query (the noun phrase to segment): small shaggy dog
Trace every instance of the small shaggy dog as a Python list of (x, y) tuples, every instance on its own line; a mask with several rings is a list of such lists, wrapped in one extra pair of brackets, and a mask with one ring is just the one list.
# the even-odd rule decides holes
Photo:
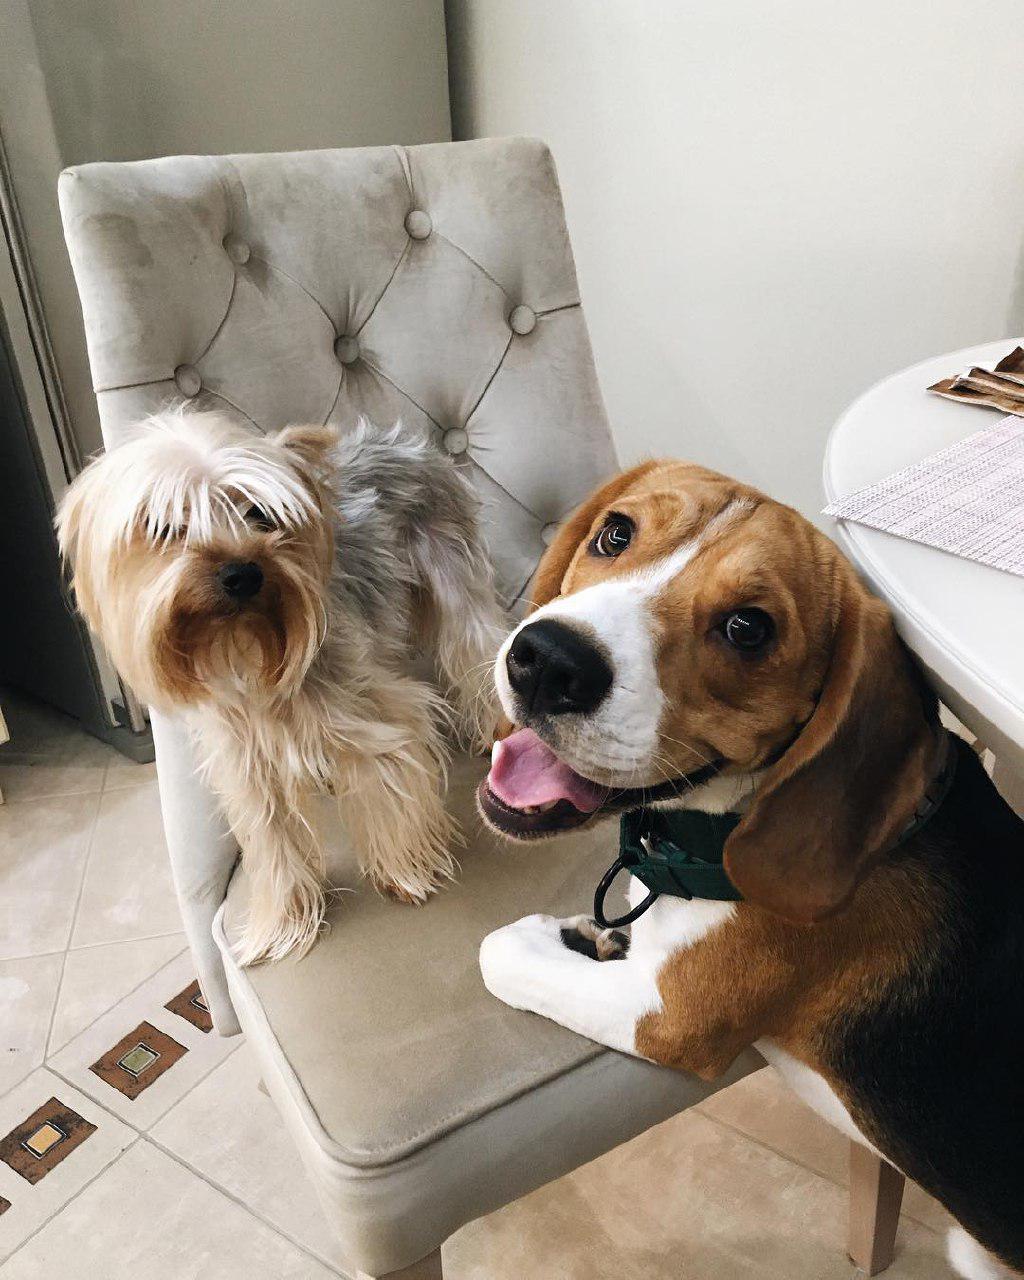
[[(95, 459), (72, 484), (56, 517), (61, 552), (73, 567), (77, 605), (132, 688), (152, 706), (186, 712), (197, 737), (203, 771), (223, 804), (252, 880), (251, 907), (239, 958), (243, 964), (307, 951), (318, 935), (325, 907), (324, 858), (307, 811), (314, 792), (339, 795), (366, 874), (378, 889), (407, 901), (420, 901), (455, 869), (450, 848), (458, 836), (443, 806), (444, 726), (453, 721), (468, 740), (488, 740), (494, 723), (487, 692), (488, 665), (504, 632), (470, 490), (449, 461), (424, 440), (362, 424), (351, 434), (300, 425), (263, 438), (217, 414), (167, 413), (142, 424), (125, 444)], [(434, 653), (442, 692), (406, 670), (420, 647)]]

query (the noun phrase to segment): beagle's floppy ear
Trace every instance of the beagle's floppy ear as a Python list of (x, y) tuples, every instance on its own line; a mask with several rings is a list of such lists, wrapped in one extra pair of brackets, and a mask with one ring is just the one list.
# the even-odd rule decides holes
[(542, 557), (528, 592), (529, 612), (543, 605), (559, 595), (567, 571), (581, 542), (586, 536), (597, 515), (630, 488), (632, 484), (657, 464), (652, 461), (647, 461), (617, 475), (592, 494), (564, 520), (552, 542)]
[(897, 635), (887, 608), (868, 593), (850, 571), (843, 576), (838, 620), (826, 682), (814, 713), (792, 746), (769, 771), (751, 809), (726, 843), (725, 870), (746, 899), (792, 921), (809, 924), (832, 915), (844, 906), (877, 857), (893, 844), (910, 819), (936, 767), (937, 703)]

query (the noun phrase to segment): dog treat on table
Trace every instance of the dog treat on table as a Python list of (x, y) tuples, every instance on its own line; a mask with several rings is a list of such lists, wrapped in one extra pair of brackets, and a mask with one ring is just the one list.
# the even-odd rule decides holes
[(1018, 346), (994, 367), (994, 372), (1018, 384), (1024, 384), (1024, 349)]
[(1019, 378), (1024, 377), (1024, 348), (1018, 346), (995, 365), (995, 371), (1007, 375), (1015, 375)]
[(1024, 349), (1018, 346), (990, 371), (979, 367), (972, 367), (968, 373), (943, 379), (927, 389), (946, 398), (993, 408), (1005, 413), (1024, 417)]

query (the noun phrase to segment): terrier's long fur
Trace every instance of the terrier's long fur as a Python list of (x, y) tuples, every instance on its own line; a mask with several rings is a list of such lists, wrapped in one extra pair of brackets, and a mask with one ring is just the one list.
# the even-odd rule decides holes
[[(449, 461), (423, 439), (362, 423), (349, 435), (318, 427), (292, 427), (263, 438), (218, 414), (167, 413), (146, 421), (122, 445), (92, 462), (72, 485), (59, 509), (57, 528), (62, 553), (72, 565), (77, 604), (131, 687), (150, 705), (186, 713), (197, 737), (202, 766), (239, 841), (252, 884), (251, 906), (239, 957), (243, 964), (309, 950), (321, 926), (325, 905), (324, 858), (308, 813), (310, 796), (326, 790), (340, 796), (368, 878), (381, 890), (418, 902), (455, 870), (451, 849), (458, 837), (442, 801), (446, 723), (478, 743), (493, 727), (486, 671), (502, 635), (502, 623), (477, 525), (475, 497)], [(422, 647), (434, 653), (440, 689), (408, 674), (409, 658)]]

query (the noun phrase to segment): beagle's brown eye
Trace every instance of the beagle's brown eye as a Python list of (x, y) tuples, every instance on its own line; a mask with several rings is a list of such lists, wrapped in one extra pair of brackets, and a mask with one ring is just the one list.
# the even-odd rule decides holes
[(725, 639), (732, 647), (741, 652), (750, 654), (760, 651), (771, 641), (775, 633), (774, 623), (770, 615), (762, 609), (752, 607), (736, 610), (728, 615), (723, 621), (720, 628)]
[(632, 521), (621, 515), (610, 515), (593, 540), (590, 548), (594, 554), (605, 557), (616, 557), (628, 548), (634, 536), (635, 528)]

